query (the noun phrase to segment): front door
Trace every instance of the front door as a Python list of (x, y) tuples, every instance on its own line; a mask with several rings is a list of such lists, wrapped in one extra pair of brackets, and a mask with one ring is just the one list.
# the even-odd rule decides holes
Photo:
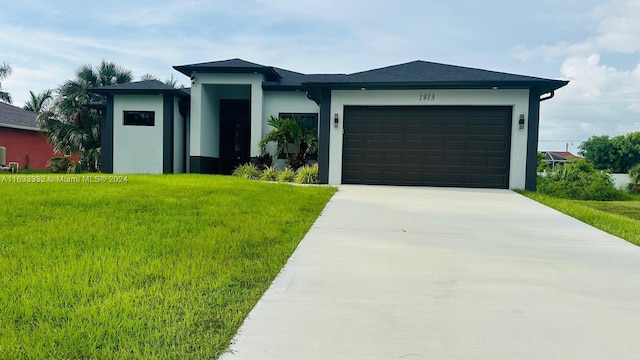
[(251, 113), (250, 100), (222, 99), (220, 103), (220, 172), (223, 174), (229, 174), (239, 165), (249, 162), (250, 158), (250, 129)]

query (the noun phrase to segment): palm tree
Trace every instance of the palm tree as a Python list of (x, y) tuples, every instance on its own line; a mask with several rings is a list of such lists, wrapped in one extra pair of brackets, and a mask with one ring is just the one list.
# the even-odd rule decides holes
[(165, 83), (166, 84), (174, 88), (177, 88), (177, 80), (172, 73), (170, 76), (170, 78), (168, 78), (164, 81)]
[(90, 89), (102, 86), (131, 82), (132, 78), (132, 72), (114, 63), (103, 61), (95, 68), (89, 64), (81, 66), (76, 72), (76, 79), (67, 81), (56, 89), (58, 95), (52, 107), (39, 115), (37, 120), (39, 127), (47, 132), (50, 143), (54, 145), (55, 150), (69, 154), (80, 153), (80, 164), (73, 167), (77, 170), (99, 171), (100, 162), (100, 126), (101, 116), (96, 109), (87, 107), (91, 103), (102, 101), (103, 97), (88, 91)]
[(276, 148), (275, 155), (279, 156), (284, 154), (291, 167), (296, 168), (305, 164), (309, 156), (317, 152), (317, 136), (314, 130), (303, 123), (302, 119), (295, 117), (277, 117), (271, 116), (267, 122), (272, 128), (259, 143), (259, 148), (262, 155), (266, 154), (266, 145), (272, 142), (276, 142)]
[[(10, 65), (4, 62), (3, 62), (1, 63), (0, 64), (0, 80), (2, 80), (9, 76), (12, 72), (12, 69)], [(6, 102), (10, 104), (12, 103), (12, 98), (10, 94), (2, 89), (2, 86), (0, 82), (0, 101), (2, 101)]]
[(146, 73), (140, 77), (140, 81), (158, 80), (159, 80), (156, 76), (150, 73)]
[[(140, 77), (140, 81), (144, 81), (153, 80), (161, 81), (159, 78), (154, 75), (150, 73), (146, 73)], [(173, 76), (175, 75), (171, 74), (170, 77), (165, 80), (164, 81), (165, 84), (175, 88), (177, 88), (177, 79)]]
[(29, 91), (30, 95), (29, 100), (25, 103), (24, 108), (25, 109), (39, 114), (48, 109), (51, 104), (52, 104), (53, 100), (53, 91), (50, 89), (48, 89), (43, 91), (36, 95), (33, 91)]

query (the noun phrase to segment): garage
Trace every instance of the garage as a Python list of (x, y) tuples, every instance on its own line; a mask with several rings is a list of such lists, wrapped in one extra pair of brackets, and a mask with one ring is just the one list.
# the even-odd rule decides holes
[(512, 107), (508, 106), (344, 106), (344, 131), (342, 159), (342, 184), (400, 185), (488, 188), (509, 188)]

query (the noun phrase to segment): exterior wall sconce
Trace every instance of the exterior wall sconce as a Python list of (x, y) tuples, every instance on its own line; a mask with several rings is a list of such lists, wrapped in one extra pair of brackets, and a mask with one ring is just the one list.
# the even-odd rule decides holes
[(336, 129), (339, 125), (339, 115), (340, 114), (336, 113), (334, 115), (334, 127), (336, 127)]
[(525, 127), (525, 116), (524, 114), (520, 114), (519, 117), (519, 129), (524, 129)]
[(196, 83), (197, 79), (196, 79), (195, 75), (192, 75), (191, 77), (191, 81), (192, 85)]

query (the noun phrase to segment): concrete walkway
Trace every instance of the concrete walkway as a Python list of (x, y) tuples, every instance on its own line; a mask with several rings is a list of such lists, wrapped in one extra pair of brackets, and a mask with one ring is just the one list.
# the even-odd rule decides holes
[(342, 186), (295, 252), (281, 273), (248, 317), (223, 360), (406, 359), (640, 359), (640, 248), (602, 232), (510, 191), (366, 186)]

